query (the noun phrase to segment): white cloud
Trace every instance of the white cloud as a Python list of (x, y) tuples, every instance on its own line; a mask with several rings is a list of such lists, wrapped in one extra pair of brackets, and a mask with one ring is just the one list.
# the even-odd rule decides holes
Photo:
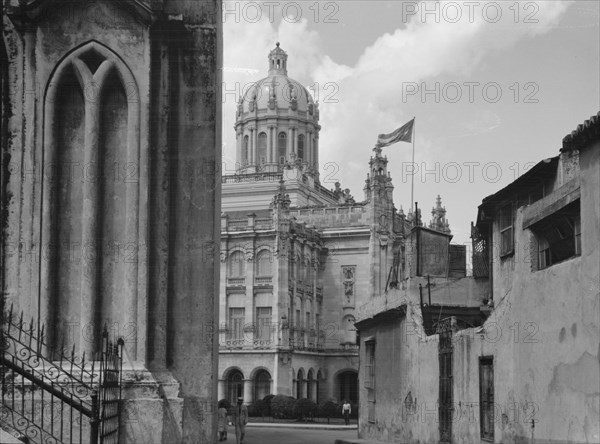
[[(521, 40), (543, 34), (557, 25), (570, 4), (564, 1), (520, 2), (519, 19), (515, 22), (514, 11), (508, 8), (515, 2), (502, 2), (502, 19), (495, 23), (489, 23), (480, 11), (475, 10), (472, 23), (466, 11), (459, 22), (424, 20), (417, 14), (403, 27), (382, 35), (364, 50), (354, 67), (339, 64), (323, 53), (318, 33), (310, 29), (305, 18), (294, 24), (283, 21), (277, 28), (266, 20), (256, 23), (225, 24), (225, 66), (233, 68), (240, 67), (259, 70), (261, 75), (251, 77), (256, 80), (266, 74), (268, 52), (278, 40), (289, 55), (289, 74), (306, 85), (318, 82), (321, 88), (319, 95), (321, 115), (320, 157), (322, 164), (351, 158), (358, 161), (342, 165), (338, 177), (343, 180), (342, 187), (350, 187), (356, 197), (361, 198), (367, 160), (378, 133), (391, 131), (412, 117), (401, 99), (404, 82), (420, 82), (439, 76), (466, 76), (473, 72), (485, 59), (512, 47)], [(235, 113), (235, 102), (229, 99), (224, 106), (225, 157), (232, 161), (235, 154), (235, 136), (232, 129)], [(465, 132), (494, 129), (500, 121), (487, 115), (476, 128), (465, 128)], [(250, 78), (242, 73), (225, 71), (225, 82), (248, 82)], [(433, 145), (426, 135), (419, 135), (420, 147), (425, 155)], [(537, 23), (524, 23), (526, 16)], [(433, 8), (434, 2), (426, 2), (429, 8)], [(527, 4), (534, 4), (535, 11)]]

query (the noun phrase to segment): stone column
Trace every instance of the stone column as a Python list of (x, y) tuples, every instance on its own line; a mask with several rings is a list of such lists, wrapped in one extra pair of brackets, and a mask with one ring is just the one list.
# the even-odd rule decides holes
[(319, 150), (318, 133), (315, 133), (313, 152), (314, 152), (314, 167), (317, 172), (316, 178), (320, 177), (319, 176), (319, 172), (318, 174), (319, 168)]
[(218, 382), (218, 392), (217, 399), (220, 400), (224, 398), (225, 396), (225, 390), (226, 380), (222, 379), (219, 379)]
[[(169, 256), (169, 242), (170, 206), (171, 200), (170, 189), (172, 178), (170, 173), (169, 128), (173, 118), (169, 105), (172, 99), (171, 86), (169, 82), (156, 82), (160, 92), (156, 96), (156, 108), (164, 110), (158, 119), (151, 127), (153, 140), (155, 140), (157, 153), (149, 169), (152, 179), (149, 184), (148, 194), (150, 211), (148, 217), (154, 224), (152, 237), (155, 241), (149, 244), (149, 260), (155, 267), (152, 272), (148, 274), (148, 292), (147, 296), (148, 304), (152, 309), (148, 310), (148, 330), (154, 339), (148, 348), (152, 350), (148, 364), (149, 370), (163, 370), (167, 368), (167, 348), (168, 302), (165, 296), (168, 292)], [(159, 57), (165, 61), (169, 60), (169, 48), (167, 44), (161, 43)], [(161, 78), (169, 78), (171, 65), (165, 62), (161, 67)]]
[(278, 394), (279, 369), (279, 353), (275, 352), (273, 356), (274, 356), (273, 365), (273, 373), (271, 381), (270, 389), (270, 393), (273, 394)]
[[(288, 138), (289, 154), (291, 155), (293, 152), (295, 155), (294, 133), (295, 132), (293, 127), (292, 127), (288, 129)], [(288, 156), (289, 159), (291, 157), (289, 156)]]
[[(254, 291), (255, 261), (255, 245), (253, 239), (251, 244), (246, 252), (246, 257), (247, 261), (246, 268), (246, 287), (245, 310), (244, 341), (244, 347), (248, 347), (253, 348), (255, 335), (254, 334), (254, 307)], [(250, 215), (248, 215), (249, 223), (252, 223), (252, 227), (249, 229), (253, 229), (255, 214)]]
[(268, 126), (266, 134), (267, 134), (267, 163), (271, 163), (273, 162), (272, 143), (272, 126)]
[(308, 132), (307, 135), (306, 140), (307, 152), (309, 153), (310, 161), (309, 159), (309, 164), (313, 169), (314, 167), (314, 156), (313, 147), (312, 136), (312, 132)]
[(244, 379), (243, 391), (244, 403), (246, 405), (251, 404), (253, 401), (253, 392), (252, 388), (253, 384), (251, 379)]
[(252, 166), (256, 164), (256, 156), (255, 133), (255, 129), (251, 127), (250, 132), (249, 142), (250, 148), (250, 157), (251, 161), (249, 162)]
[[(98, 326), (96, 327), (94, 318), (98, 295), (98, 274), (97, 270), (99, 247), (98, 231), (99, 225), (99, 191), (98, 187), (100, 176), (98, 149), (100, 113), (100, 104), (98, 100), (89, 100), (85, 99), (85, 111), (84, 158), (85, 172), (87, 179), (83, 181), (82, 187), (83, 195), (82, 215), (81, 222), (83, 251), (93, 253), (83, 254), (81, 268), (81, 324), (82, 331), (81, 344), (81, 351), (92, 357), (95, 350)], [(75, 59), (76, 70), (83, 90), (95, 80), (87, 68), (80, 60)]]
[(304, 133), (304, 158), (305, 156), (304, 162), (310, 167), (312, 167), (312, 154), (310, 151), (310, 140), (309, 133)]
[[(219, 316), (218, 321), (219, 345), (226, 340), (226, 332), (221, 327), (227, 327), (227, 262), (229, 254), (229, 245), (226, 239), (221, 245), (220, 259), (221, 263), (220, 270), (220, 280), (219, 287), (220, 291), (219, 298)], [(222, 224), (227, 225), (227, 216), (221, 218)], [(218, 399), (222, 399), (220, 396)]]
[(253, 146), (254, 158), (254, 162), (257, 166), (259, 164), (258, 151), (258, 128), (254, 128), (253, 131), (253, 141), (252, 139)]
[(243, 137), (241, 131), (237, 131), (236, 134), (236, 157), (235, 161), (236, 163), (235, 167), (236, 171), (239, 170), (242, 165), (242, 149)]

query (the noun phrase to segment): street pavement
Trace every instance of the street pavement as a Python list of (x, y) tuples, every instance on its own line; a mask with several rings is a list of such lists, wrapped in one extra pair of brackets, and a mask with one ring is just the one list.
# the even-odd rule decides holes
[[(298, 428), (268, 427), (252, 426), (246, 428), (246, 435), (244, 440), (244, 444), (334, 444), (336, 439), (353, 439), (357, 437), (357, 429), (347, 430), (342, 429), (332, 430)], [(222, 443), (226, 444), (231, 443), (235, 444), (235, 428), (229, 425), (228, 432), (228, 439)]]

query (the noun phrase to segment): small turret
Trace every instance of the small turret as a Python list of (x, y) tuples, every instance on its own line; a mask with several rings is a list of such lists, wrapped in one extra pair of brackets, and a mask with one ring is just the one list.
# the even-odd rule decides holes
[(268, 58), (269, 62), (269, 75), (287, 75), (287, 53), (280, 48), (280, 44), (278, 41), (276, 44), (276, 48), (272, 50), (269, 54)]
[(445, 216), (446, 214), (446, 209), (441, 204), (441, 198), (439, 194), (436, 199), (436, 206), (432, 208), (431, 215), (432, 213), (432, 218), (429, 225), (429, 228), (438, 231), (449, 234), (451, 232), (448, 221)]

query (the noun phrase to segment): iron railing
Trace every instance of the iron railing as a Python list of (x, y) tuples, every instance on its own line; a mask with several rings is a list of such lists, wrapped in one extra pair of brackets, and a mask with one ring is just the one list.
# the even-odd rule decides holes
[(104, 328), (100, 350), (91, 359), (83, 353), (81, 357), (77, 356), (74, 345), (67, 351), (64, 345), (57, 348), (49, 345), (45, 339), (44, 327), (36, 329), (33, 318), (29, 324), (23, 320), (22, 313), (17, 319), (12, 308), (0, 330), (0, 382), (2, 389), (0, 413), (0, 422), (19, 433), (30, 442), (49, 444), (54, 443), (77, 443), (88, 442), (92, 444), (118, 443), (118, 431), (120, 408), (123, 340), (119, 339), (114, 343), (108, 339), (108, 331)]
[(473, 277), (478, 278), (489, 278), (489, 247), (487, 237), (485, 233), (481, 233), (477, 226), (471, 223), (472, 254)]

